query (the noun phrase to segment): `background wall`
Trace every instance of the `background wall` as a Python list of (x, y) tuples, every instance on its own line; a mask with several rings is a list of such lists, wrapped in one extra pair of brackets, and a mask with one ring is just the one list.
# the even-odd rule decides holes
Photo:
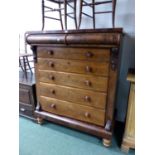
[[(134, 69), (135, 65), (135, 1), (133, 0), (117, 0), (116, 9), (115, 27), (122, 27), (124, 33), (121, 54), (121, 58), (119, 75), (118, 82), (118, 88), (116, 100), (116, 104), (117, 114), (116, 119), (120, 121), (124, 121), (125, 119), (127, 104), (129, 89), (129, 82), (126, 81), (127, 71), (128, 73), (128, 68), (133, 67)], [(25, 1), (21, 1), (19, 5), (20, 7), (20, 27), (19, 31), (20, 37), (20, 49), (23, 49), (24, 45), (23, 39), (23, 35), (25, 31), (36, 30), (41, 30), (42, 25), (41, 20), (41, 0), (27, 0)], [(96, 28), (106, 28), (111, 27), (112, 23), (111, 22), (111, 14), (99, 14), (101, 15), (96, 15)], [(55, 22), (47, 20), (44, 22), (48, 22), (48, 26), (46, 23), (45, 30), (50, 30), (61, 29), (59, 22)], [(81, 27), (82, 28), (92, 28), (92, 20), (85, 16), (83, 16)], [(104, 8), (103, 5), (101, 5), (96, 7), (96, 10), (101, 11), (99, 10), (104, 9), (106, 10), (111, 8), (111, 6), (107, 4)], [(68, 29), (74, 29), (74, 24), (72, 20), (68, 20)], [(89, 12), (91, 15), (91, 9), (85, 7), (85, 12)], [(79, 0), (77, 0), (78, 2), (78, 9), (79, 7)], [(55, 18), (58, 14), (54, 14)], [(77, 18), (79, 13), (80, 12), (77, 12)], [(86, 1), (91, 2), (91, 0)]]

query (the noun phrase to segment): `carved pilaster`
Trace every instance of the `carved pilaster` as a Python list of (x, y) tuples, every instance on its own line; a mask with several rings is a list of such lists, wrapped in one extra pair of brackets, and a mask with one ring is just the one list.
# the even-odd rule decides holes
[(111, 129), (112, 123), (109, 119), (106, 123), (105, 128), (106, 131), (110, 131)]
[(31, 46), (31, 51), (32, 49), (33, 55), (34, 63), (37, 63), (37, 47), (35, 46)]
[(111, 49), (111, 58), (110, 62), (111, 64), (111, 68), (112, 70), (116, 70), (117, 66), (117, 62), (118, 58), (119, 49), (115, 47), (114, 47), (112, 48)]

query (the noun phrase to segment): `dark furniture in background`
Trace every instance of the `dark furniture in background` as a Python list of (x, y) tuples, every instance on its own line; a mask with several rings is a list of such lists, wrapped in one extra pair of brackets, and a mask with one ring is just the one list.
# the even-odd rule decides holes
[[(101, 1), (91, 0), (90, 1), (84, 0), (80, 0), (80, 7), (79, 22), (78, 29), (80, 29), (80, 27), (82, 19), (82, 15), (84, 15), (92, 19), (93, 21), (93, 29), (97, 28), (96, 27), (96, 23), (95, 19), (96, 19), (95, 15), (98, 14), (104, 14), (111, 13), (112, 15), (112, 26), (115, 27), (115, 15), (116, 1), (118, 0), (105, 0)], [(112, 6), (111, 5), (111, 10), (109, 11), (95, 11), (95, 7), (99, 5), (105, 5), (107, 4), (111, 4)], [(88, 7), (92, 8), (92, 15), (90, 15), (86, 12), (82, 10), (84, 10), (84, 7)]]
[(34, 74), (33, 74), (29, 72), (26, 73), (27, 76), (25, 76), (24, 72), (19, 72), (19, 110), (20, 116), (25, 116), (23, 117), (29, 118), (33, 120), (37, 120), (36, 119), (34, 116), (34, 112), (36, 104), (36, 94), (35, 83), (35, 79)]
[[(60, 21), (61, 26), (62, 30), (64, 30), (63, 19), (62, 21), (62, 16), (64, 16), (65, 30), (67, 30), (67, 17), (68, 17), (74, 20), (75, 25), (75, 29), (77, 29), (76, 11), (76, 6), (77, 0), (42, 0), (42, 30), (44, 30), (45, 23), (45, 19), (50, 19), (58, 21)], [(58, 12), (59, 14), (59, 18), (55, 18), (57, 17), (52, 16), (52, 12)], [(74, 12), (68, 12), (67, 9), (68, 5), (73, 11)], [(56, 5), (57, 3), (57, 8), (52, 6), (50, 6), (55, 3)], [(51, 24), (51, 28), (52, 30), (52, 26)], [(49, 5), (50, 4), (51, 2), (51, 5)], [(51, 13), (50, 15), (48, 14)]]
[(103, 144), (106, 146), (110, 146), (112, 137), (114, 116), (113, 116), (115, 101), (115, 97), (119, 59), (119, 50), (122, 33), (122, 29), (115, 29), (83, 30), (58, 31), (32, 32), (27, 35), (27, 41), (33, 51), (35, 64), (37, 98), (37, 106), (35, 112), (37, 117), (38, 123), (42, 123), (44, 119), (85, 132), (103, 138)]

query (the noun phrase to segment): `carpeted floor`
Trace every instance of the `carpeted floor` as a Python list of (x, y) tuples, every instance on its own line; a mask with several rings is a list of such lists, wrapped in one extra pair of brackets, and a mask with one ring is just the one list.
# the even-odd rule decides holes
[[(110, 148), (106, 148), (102, 146), (102, 140), (98, 138), (90, 135), (61, 126), (47, 122), (43, 125), (39, 125), (27, 119), (20, 117), (19, 120), (19, 125), (20, 129), (19, 135), (20, 137), (19, 142), (20, 140), (19, 151), (19, 155), (125, 155), (125, 154), (121, 152), (119, 147), (117, 145), (115, 139), (113, 139), (113, 143), (111, 147)], [(134, 150), (130, 150), (129, 155), (135, 155)]]

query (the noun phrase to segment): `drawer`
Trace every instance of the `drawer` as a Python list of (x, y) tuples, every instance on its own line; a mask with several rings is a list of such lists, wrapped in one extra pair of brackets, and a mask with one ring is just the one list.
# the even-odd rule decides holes
[(40, 100), (42, 110), (52, 113), (60, 115), (65, 116), (79, 120), (91, 123), (98, 125), (104, 126), (105, 116), (105, 111), (103, 110), (97, 109), (87, 106), (77, 104), (69, 102), (59, 100), (42, 96), (41, 95)]
[(106, 104), (106, 99), (107, 95), (106, 93), (102, 93), (93, 91), (80, 89), (76, 88), (69, 87), (57, 85), (54, 84), (40, 83), (39, 86), (40, 95), (54, 98), (58, 99), (72, 102), (85, 105), (104, 109)]
[(107, 62), (97, 62), (87, 61), (71, 60), (57, 59), (53, 59), (39, 58), (38, 61), (38, 68), (44, 70), (51, 70), (56, 71), (69, 72), (74, 73), (89, 74), (93, 75), (108, 76), (109, 70), (109, 63)]
[(30, 89), (19, 88), (19, 102), (26, 103), (27, 104), (31, 104), (31, 94)]
[(97, 76), (85, 75), (80, 74), (66, 73), (62, 72), (48, 71), (39, 71), (38, 74), (39, 81), (42, 82), (48, 83), (61, 85), (66, 86), (71, 86), (73, 87), (86, 89), (100, 91), (107, 92), (108, 82), (108, 78), (106, 77)]
[(55, 47), (39, 47), (38, 49), (38, 53), (37, 53), (39, 58), (51, 58), (66, 59), (81, 60), (85, 60), (102, 61), (109, 61), (110, 59), (110, 51), (109, 49), (105, 49), (89, 48), (77, 48)]
[(25, 115), (26, 116), (33, 117), (34, 113), (34, 110), (32, 106), (30, 105), (28, 105), (21, 103), (19, 105), (19, 111), (20, 115)]

